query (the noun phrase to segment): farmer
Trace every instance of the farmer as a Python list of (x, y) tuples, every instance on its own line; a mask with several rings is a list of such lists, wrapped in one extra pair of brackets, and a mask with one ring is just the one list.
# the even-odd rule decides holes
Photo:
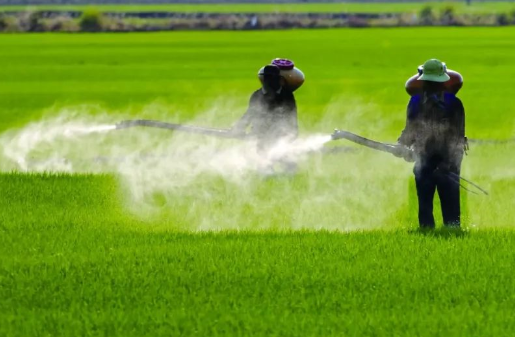
[[(271, 175), (275, 173), (277, 165), (281, 166), (283, 171), (293, 174), (296, 170), (296, 163), (284, 157), (275, 158), (272, 149), (280, 140), (287, 143), (293, 142), (297, 138), (298, 134), (297, 107), (293, 92), (281, 73), (281, 68), (274, 64), (270, 64), (260, 70), (259, 75), (263, 86), (251, 95), (248, 108), (245, 114), (233, 127), (232, 131), (239, 135), (247, 134), (247, 129), (250, 129), (248, 135), (255, 138), (257, 142), (257, 148), (258, 154), (264, 158), (266, 163), (263, 172), (267, 175)], [(293, 66), (293, 62), (289, 61)]]
[(423, 82), (422, 93), (412, 96), (408, 104), (406, 126), (397, 142), (413, 150), (409, 155), (405, 156), (406, 160), (413, 159), (415, 163), (414, 172), (418, 199), (419, 213), (419, 223), (422, 228), (434, 228), (435, 222), (433, 215), (433, 200), (436, 189), (440, 197), (444, 226), (460, 227), (460, 192), (459, 177), (463, 155), (467, 145), (465, 134), (465, 119), (464, 108), (461, 101), (454, 94), (445, 92), (443, 83), (449, 80), (444, 63), (436, 59), (430, 59), (423, 66), (422, 75), (417, 79)]
[(250, 126), (250, 135), (256, 137), (260, 149), (265, 150), (277, 142), (278, 139), (285, 138), (295, 139), (298, 134), (297, 109), (293, 92), (284, 86), (284, 80), (281, 76), (281, 69), (277, 66), (272, 64), (264, 67), (262, 72), (263, 74), (262, 87), (254, 92), (251, 96), (247, 111), (244, 115), (233, 127), (233, 131), (238, 134), (245, 134)]

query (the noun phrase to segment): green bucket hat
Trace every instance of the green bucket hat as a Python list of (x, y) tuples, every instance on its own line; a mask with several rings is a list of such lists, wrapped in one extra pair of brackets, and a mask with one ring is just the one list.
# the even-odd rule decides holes
[(450, 78), (446, 71), (446, 64), (436, 59), (430, 59), (424, 63), (423, 68), (423, 72), (421, 76), (417, 78), (417, 80), (437, 82), (447, 82)]

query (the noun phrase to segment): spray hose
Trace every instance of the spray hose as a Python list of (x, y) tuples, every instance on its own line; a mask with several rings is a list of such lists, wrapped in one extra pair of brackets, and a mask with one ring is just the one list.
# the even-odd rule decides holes
[[(332, 140), (346, 139), (360, 145), (364, 146), (383, 152), (389, 153), (402, 158), (409, 162), (414, 162), (416, 157), (414, 151), (400, 144), (390, 144), (374, 141), (350, 132), (336, 129), (331, 136)], [(487, 191), (471, 181), (453, 172), (446, 172), (445, 174), (454, 182), (458, 184), (462, 188), (472, 193), (477, 194), (460, 183), (462, 181), (478, 190), (485, 195), (489, 195)]]

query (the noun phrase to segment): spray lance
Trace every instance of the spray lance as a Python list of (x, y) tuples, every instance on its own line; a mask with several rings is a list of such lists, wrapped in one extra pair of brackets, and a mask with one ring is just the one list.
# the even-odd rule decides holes
[[(400, 144), (392, 144), (377, 142), (347, 131), (335, 129), (335, 131), (331, 135), (331, 139), (334, 140), (345, 139), (360, 145), (383, 152), (389, 153), (402, 158), (409, 162), (416, 162), (416, 154), (412, 149)], [(486, 196), (488, 192), (473, 182), (453, 172), (446, 172), (445, 174), (454, 182), (458, 184), (462, 188), (472, 193), (479, 194), (473, 191), (472, 191), (461, 184), (461, 180), (474, 187)]]
[(383, 143), (371, 140), (366, 138), (347, 131), (335, 129), (335, 130), (331, 136), (332, 140), (346, 139), (353, 142), (363, 146), (371, 148), (382, 152), (386, 152), (394, 155), (399, 157), (403, 157), (410, 161), (414, 161), (414, 154), (412, 150), (402, 145), (398, 144), (398, 145)]
[(124, 129), (136, 127), (147, 127), (181, 131), (189, 133), (206, 135), (220, 138), (239, 139), (244, 139), (248, 137), (243, 134), (238, 134), (229, 129), (221, 129), (186, 125), (170, 123), (152, 120), (139, 119), (137, 120), (128, 120), (122, 121), (116, 124), (116, 129)]

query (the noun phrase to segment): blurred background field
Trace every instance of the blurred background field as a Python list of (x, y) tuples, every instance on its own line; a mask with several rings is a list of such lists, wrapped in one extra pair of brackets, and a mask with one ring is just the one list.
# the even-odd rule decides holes
[(145, 3), (135, 4), (126, 2), (114, 4), (107, 2), (90, 3), (86, 2), (46, 2), (26, 2), (22, 5), (15, 6), (6, 4), (0, 7), (0, 32), (40, 32), (57, 31), (61, 32), (106, 31), (110, 32), (185, 30), (264, 30), (302, 28), (379, 27), (432, 26), (506, 26), (515, 24), (515, 5), (511, 2), (479, 2), (475, 1), (433, 2), (336, 2), (320, 3), (316, 2), (270, 3), (265, 2), (249, 3), (212, 2), (202, 3)]

